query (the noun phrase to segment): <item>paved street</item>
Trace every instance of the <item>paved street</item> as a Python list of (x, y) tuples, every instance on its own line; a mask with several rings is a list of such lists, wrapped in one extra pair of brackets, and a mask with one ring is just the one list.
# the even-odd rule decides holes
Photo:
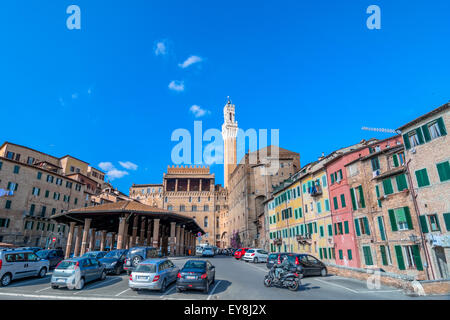
[[(128, 288), (128, 277), (125, 273), (120, 276), (108, 276), (106, 280), (88, 283), (83, 290), (54, 289), (50, 288), (50, 273), (44, 279), (32, 278), (12, 282), (9, 287), (0, 287), (0, 299), (38, 299), (87, 300), (108, 299), (127, 300), (131, 299), (198, 300), (306, 300), (311, 299), (316, 300), (339, 299), (349, 300), (356, 299), (432, 299), (449, 300), (450, 296), (416, 297), (410, 297), (397, 288), (383, 286), (379, 289), (369, 290), (365, 282), (331, 275), (326, 277), (307, 277), (302, 280), (302, 285), (297, 292), (292, 292), (287, 289), (275, 288), (266, 288), (263, 284), (263, 278), (267, 271), (265, 264), (254, 264), (236, 260), (230, 257), (218, 256), (209, 259), (216, 267), (216, 283), (212, 285), (208, 294), (198, 291), (192, 291), (177, 293), (173, 283), (164, 293), (149, 291), (134, 292)], [(176, 258), (172, 261), (180, 268), (187, 258)]]

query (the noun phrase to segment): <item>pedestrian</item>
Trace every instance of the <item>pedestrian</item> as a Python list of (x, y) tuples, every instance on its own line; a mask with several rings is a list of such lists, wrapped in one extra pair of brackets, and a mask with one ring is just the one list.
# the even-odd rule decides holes
[(80, 289), (81, 272), (79, 267), (76, 265), (73, 267), (75, 268), (74, 271), (75, 271), (73, 275), (67, 280), (67, 285), (68, 289), (72, 290), (75, 289)]

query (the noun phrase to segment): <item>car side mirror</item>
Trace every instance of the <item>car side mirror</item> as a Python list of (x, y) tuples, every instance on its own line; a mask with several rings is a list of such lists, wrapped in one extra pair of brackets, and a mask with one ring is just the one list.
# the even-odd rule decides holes
[(214, 267), (212, 264), (211, 269), (215, 269), (215, 265)]

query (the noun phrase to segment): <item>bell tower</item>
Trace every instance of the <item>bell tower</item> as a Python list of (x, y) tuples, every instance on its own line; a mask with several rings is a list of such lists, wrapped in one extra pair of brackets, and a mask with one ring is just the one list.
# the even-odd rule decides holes
[(237, 162), (236, 140), (238, 129), (238, 125), (235, 119), (235, 105), (231, 103), (229, 96), (228, 100), (223, 110), (224, 114), (224, 122), (222, 126), (222, 135), (224, 143), (224, 187), (227, 188), (229, 187), (229, 175), (232, 173), (236, 166)]

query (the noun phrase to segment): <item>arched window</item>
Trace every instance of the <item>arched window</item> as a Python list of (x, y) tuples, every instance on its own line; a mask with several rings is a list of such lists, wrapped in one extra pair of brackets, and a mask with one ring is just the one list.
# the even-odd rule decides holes
[(208, 227), (208, 217), (204, 217), (204, 227)]

